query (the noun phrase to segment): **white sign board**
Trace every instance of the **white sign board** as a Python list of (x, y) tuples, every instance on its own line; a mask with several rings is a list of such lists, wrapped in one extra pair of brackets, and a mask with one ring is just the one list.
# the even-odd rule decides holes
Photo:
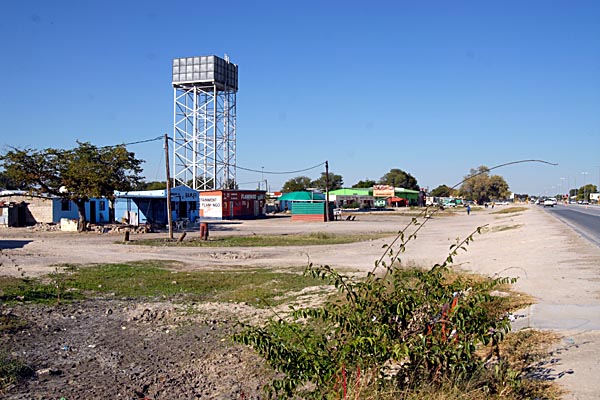
[(222, 219), (222, 200), (221, 196), (200, 196), (200, 217), (209, 218), (215, 218)]

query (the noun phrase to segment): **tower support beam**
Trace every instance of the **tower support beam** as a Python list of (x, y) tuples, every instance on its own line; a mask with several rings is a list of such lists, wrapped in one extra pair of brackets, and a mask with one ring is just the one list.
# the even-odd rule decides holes
[(173, 60), (174, 117), (173, 140), (174, 144), (173, 177), (175, 185), (185, 185), (197, 190), (210, 190), (236, 188), (236, 106), (237, 80), (237, 65), (230, 63), (228, 59), (224, 60), (215, 56), (201, 56)]

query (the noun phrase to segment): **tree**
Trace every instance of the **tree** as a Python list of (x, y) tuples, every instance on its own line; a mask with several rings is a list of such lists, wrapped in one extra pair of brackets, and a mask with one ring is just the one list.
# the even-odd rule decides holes
[(304, 176), (299, 176), (289, 180), (285, 182), (282, 188), (282, 191), (287, 193), (290, 192), (301, 191), (305, 190), (311, 186), (311, 178)]
[(459, 194), (468, 200), (474, 200), (481, 203), (495, 199), (504, 199), (508, 197), (509, 193), (509, 187), (504, 178), (498, 175), (489, 176), (489, 169), (485, 166), (481, 166), (476, 169), (471, 169), (469, 175), (464, 177), (465, 180), (461, 186)]
[[(343, 180), (342, 176), (329, 172), (329, 190), (335, 190), (343, 188)], [(327, 178), (325, 172), (322, 172), (320, 177), (318, 179), (314, 180), (310, 183), (310, 187), (320, 189), (325, 191), (326, 187)]]
[(379, 184), (388, 185), (396, 187), (401, 187), (407, 189), (415, 190), (419, 190), (419, 187), (417, 183), (417, 179), (410, 174), (400, 169), (392, 169), (381, 178), (380, 177)]
[(509, 187), (507, 183), (504, 178), (498, 175), (493, 175), (489, 177), (488, 185), (489, 183), (489, 194), (492, 199), (507, 199), (510, 195)]
[(352, 188), (372, 188), (375, 184), (376, 186), (376, 181), (367, 179), (365, 181), (361, 180), (352, 186)]
[(135, 153), (127, 151), (126, 146), (97, 147), (87, 142), (78, 142), (78, 147), (68, 150), (48, 148), (43, 150), (25, 149), (14, 148), (0, 157), (0, 162), (5, 170), (8, 177), (14, 181), (22, 183), (25, 188), (31, 191), (53, 195), (63, 199), (73, 201), (77, 206), (79, 217), (79, 231), (83, 231), (86, 225), (85, 204), (91, 197), (106, 197), (112, 202), (114, 198), (114, 190), (127, 191), (139, 186), (142, 160), (135, 158)]
[(590, 199), (590, 194), (592, 193), (596, 193), (597, 189), (596, 185), (591, 184), (587, 184), (584, 186), (580, 187), (577, 191), (577, 200), (582, 200), (589, 201)]
[(24, 186), (19, 182), (12, 179), (7, 175), (6, 171), (0, 171), (0, 189), (13, 190), (20, 190), (24, 189)]
[(446, 185), (440, 185), (434, 189), (430, 192), (430, 196), (439, 197), (449, 197), (454, 196), (454, 195), (456, 191)]
[(146, 190), (162, 190), (166, 189), (166, 181), (153, 181), (149, 182), (141, 181), (140, 184), (134, 189), (142, 191)]

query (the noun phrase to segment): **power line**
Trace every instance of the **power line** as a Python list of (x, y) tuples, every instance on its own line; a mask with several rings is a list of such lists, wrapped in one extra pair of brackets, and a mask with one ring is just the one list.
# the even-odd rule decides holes
[(113, 145), (101, 146), (101, 148), (117, 147), (122, 146), (126, 146), (139, 144), (146, 143), (159, 140), (164, 140), (164, 136), (158, 136), (158, 137), (150, 139), (143, 140), (132, 142), (119, 144)]
[(547, 161), (534, 159), (530, 159), (528, 160), (522, 160), (510, 162), (494, 166), (495, 167), (487, 168), (475, 174), (467, 176), (467, 177), (458, 183), (451, 187), (451, 189), (454, 189), (466, 181), (471, 179), (482, 174), (488, 173), (489, 171), (510, 165), (522, 163), (537, 162), (555, 166), (559, 163), (552, 163)]
[(314, 166), (307, 168), (299, 170), (291, 171), (268, 171), (258, 170), (236, 166), (237, 169), (245, 170), (246, 171), (259, 173), (270, 174), (274, 175), (279, 174), (283, 175), (287, 174), (291, 174), (308, 171), (322, 166), (325, 165), (325, 161)]

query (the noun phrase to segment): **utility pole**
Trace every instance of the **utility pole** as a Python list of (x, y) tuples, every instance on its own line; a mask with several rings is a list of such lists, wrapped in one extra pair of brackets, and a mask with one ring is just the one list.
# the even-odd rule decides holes
[(589, 173), (587, 172), (581, 172), (581, 173), (583, 177), (583, 187), (584, 191), (583, 196), (583, 201), (587, 200), (586, 199), (586, 193), (587, 189), (586, 186), (586, 175)]
[(326, 182), (326, 211), (325, 209), (326, 222), (330, 222), (329, 209), (329, 174), (328, 161), (325, 162)]
[(168, 136), (166, 133), (164, 136), (165, 158), (166, 162), (166, 180), (167, 202), (167, 215), (169, 238), (171, 240), (173, 240), (173, 229), (171, 207), (171, 185), (170, 176), (169, 157), (169, 153)]

